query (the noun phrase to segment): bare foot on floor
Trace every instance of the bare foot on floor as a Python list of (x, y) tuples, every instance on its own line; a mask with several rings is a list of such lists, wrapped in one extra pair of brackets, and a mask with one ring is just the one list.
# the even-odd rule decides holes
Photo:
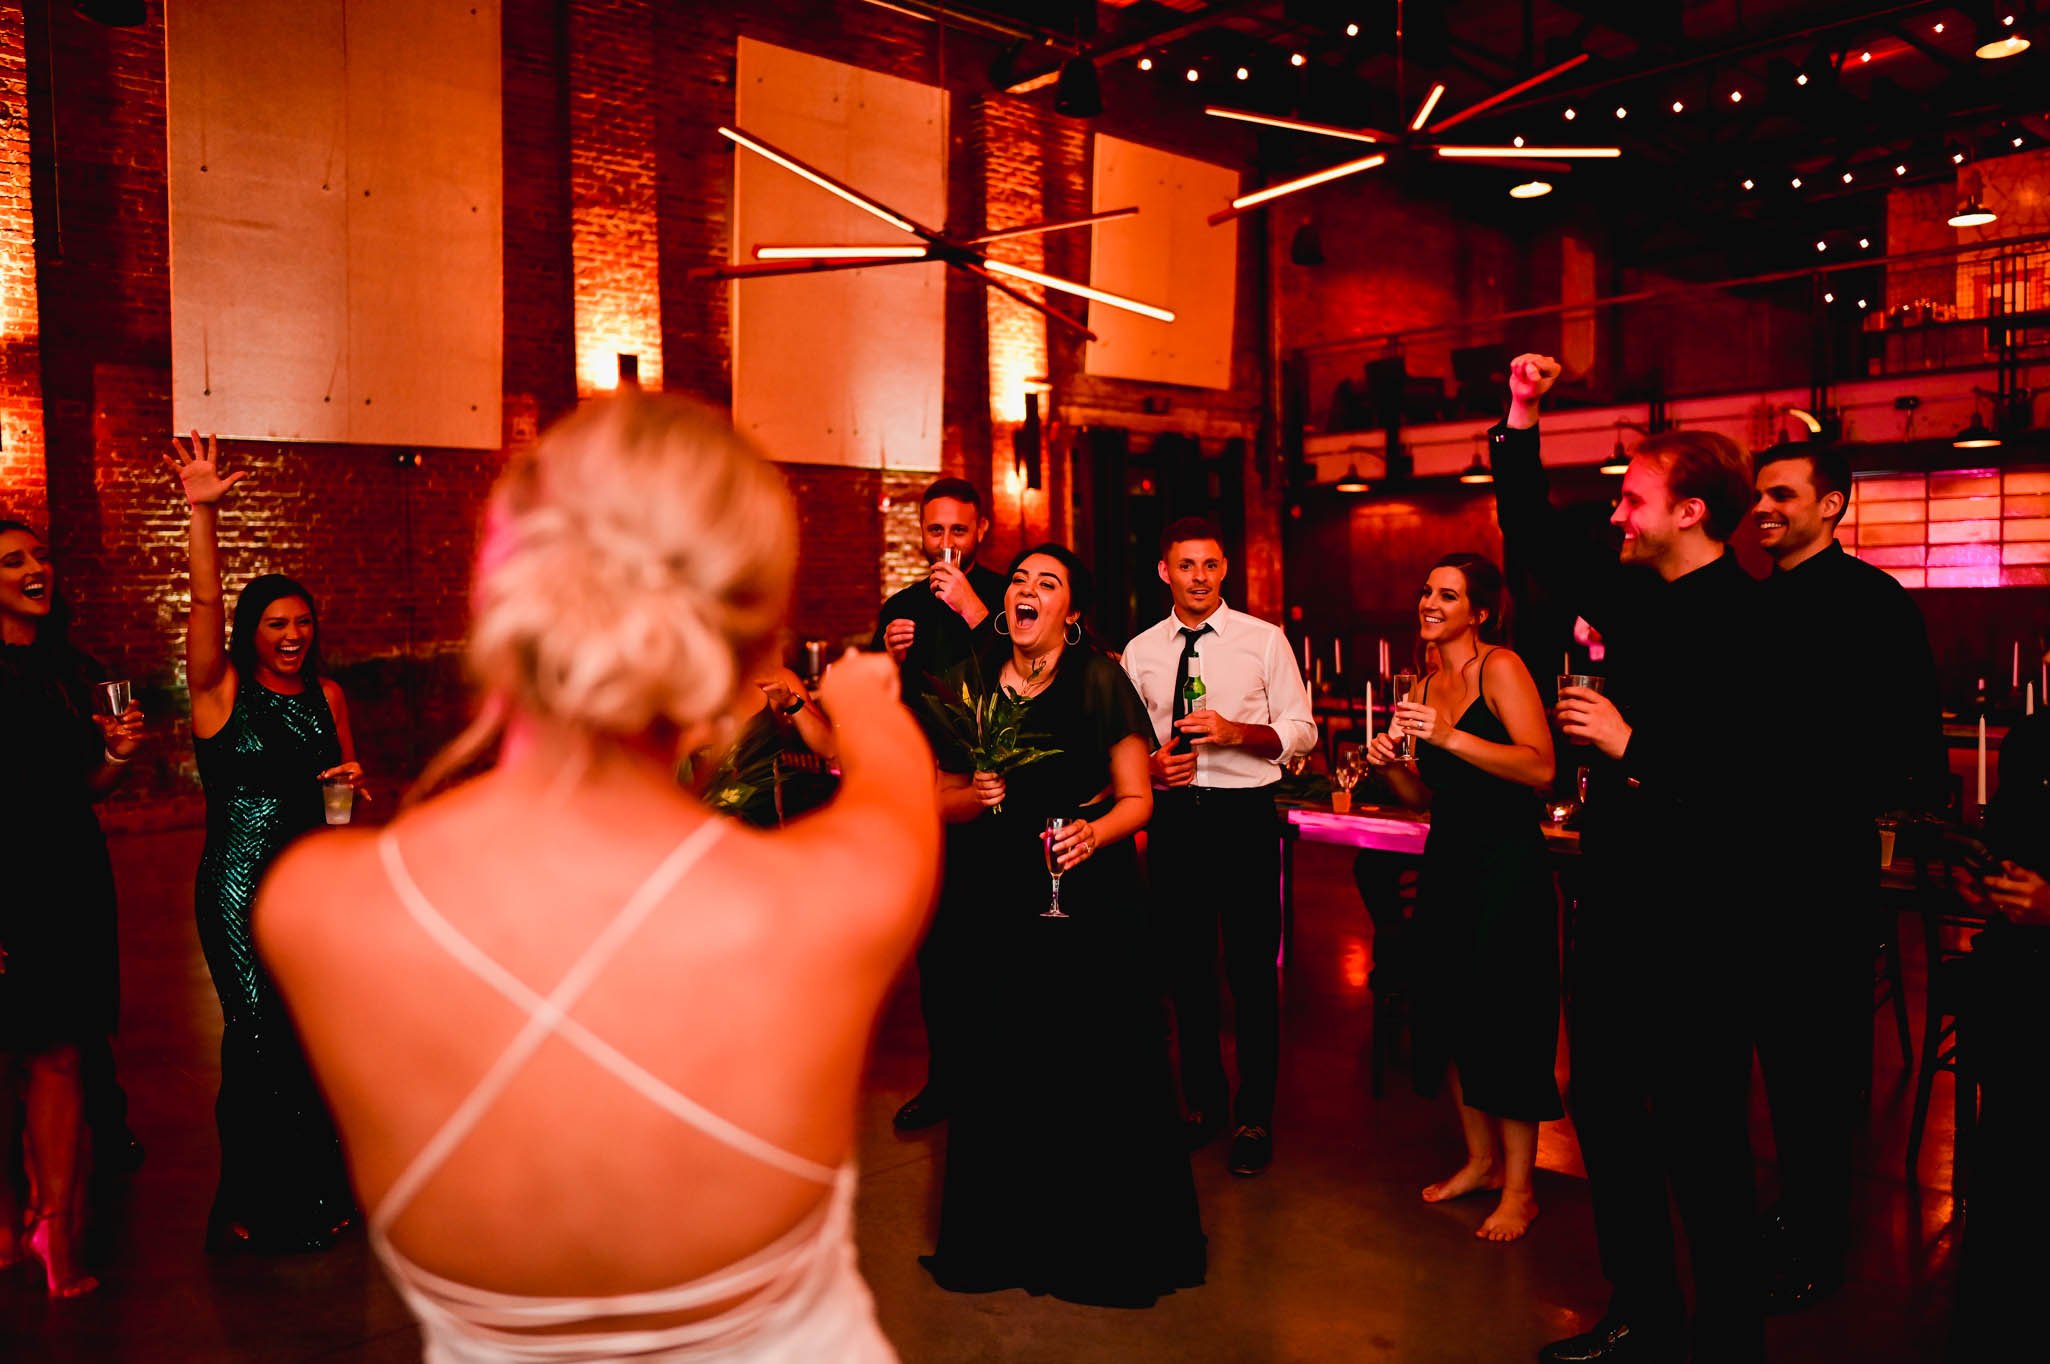
[(1513, 1194), (1505, 1192), (1497, 1207), (1476, 1230), (1476, 1236), (1487, 1241), (1505, 1243), (1516, 1241), (1523, 1236), (1538, 1214), (1538, 1203), (1531, 1193)]
[(1501, 1189), (1505, 1181), (1492, 1162), (1480, 1163), (1470, 1161), (1447, 1179), (1427, 1186), (1422, 1190), (1422, 1200), (1432, 1203), (1454, 1200), (1482, 1191)]

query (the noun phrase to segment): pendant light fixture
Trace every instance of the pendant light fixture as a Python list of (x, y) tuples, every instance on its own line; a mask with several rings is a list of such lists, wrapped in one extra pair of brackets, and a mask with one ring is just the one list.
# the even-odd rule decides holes
[(1970, 423), (1953, 438), (1953, 447), (1959, 449), (1983, 449), (2000, 447), (2004, 442), (1999, 435), (1986, 426), (1976, 409)]
[(1464, 472), (1459, 475), (1459, 482), (1463, 484), (1476, 485), (1491, 484), (1494, 480), (1491, 470), (1480, 455), (1476, 454)]
[(1598, 470), (1601, 474), (1619, 476), (1628, 472), (1629, 458), (1625, 450), (1621, 438), (1619, 425), (1610, 457)]
[(1997, 220), (1997, 214), (1983, 206), (1975, 193), (1970, 195), (1956, 213), (1948, 219), (1948, 225), (1957, 228), (1975, 227), (1989, 224)]
[(1370, 490), (1370, 485), (1357, 469), (1356, 463), (1350, 463), (1345, 473), (1334, 485), (1336, 491), (1348, 494), (1360, 494)]

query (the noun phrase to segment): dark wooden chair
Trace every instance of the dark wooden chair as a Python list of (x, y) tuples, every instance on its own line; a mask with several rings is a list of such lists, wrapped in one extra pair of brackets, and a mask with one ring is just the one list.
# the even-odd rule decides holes
[(1973, 972), (1971, 941), (1987, 924), (1987, 916), (1964, 899), (1956, 887), (1953, 871), (1967, 863), (1971, 840), (1959, 830), (1937, 825), (1902, 825), (1899, 845), (1906, 850), (1914, 884), (1914, 904), (1921, 926), (1927, 969), (1927, 979), (1921, 1056), (1916, 1071), (1916, 1092), (1906, 1152), (1906, 1176), (1910, 1186), (1919, 1186), (1918, 1168), (1935, 1076), (1940, 1070), (1952, 1073), (1955, 1112), (1952, 1193), (1960, 1204), (1965, 1198), (1971, 1138), (1976, 1125), (1977, 1091), (1967, 1051), (1958, 1046), (1958, 1018), (1969, 1002)]

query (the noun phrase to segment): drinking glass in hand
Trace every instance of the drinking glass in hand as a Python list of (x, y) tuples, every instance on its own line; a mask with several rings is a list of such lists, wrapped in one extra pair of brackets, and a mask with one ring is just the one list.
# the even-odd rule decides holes
[[(1593, 691), (1599, 694), (1603, 693), (1604, 679), (1597, 675), (1571, 674), (1559, 674), (1557, 678), (1559, 692), (1563, 693), (1566, 689), (1577, 687)], [(1582, 738), (1568, 736), (1569, 742), (1579, 746), (1587, 746), (1592, 741)]]
[(354, 787), (347, 778), (332, 778), (322, 782), (323, 807), (325, 822), (329, 825), (345, 825), (351, 823)]
[[(1417, 676), (1409, 673), (1398, 673), (1392, 679), (1392, 695), (1395, 702), (1409, 701), (1417, 683)], [(1397, 746), (1398, 758), (1405, 763), (1415, 762), (1416, 757), (1415, 736), (1407, 731), (1406, 726), (1398, 738)], [(1391, 720), (1391, 732), (1397, 722)]]
[(1058, 918), (1069, 918), (1060, 907), (1060, 888), (1062, 876), (1055, 840), (1068, 822), (1065, 818), (1054, 817), (1046, 819), (1042, 839), (1045, 859), (1051, 880), (1051, 906), (1039, 917)]
[(123, 679), (98, 682), (96, 689), (96, 699), (100, 713), (117, 718), (125, 714), (131, 703), (132, 695), (131, 681)]
[(940, 552), (940, 563), (952, 567), (958, 567), (960, 562), (960, 550), (954, 546), (943, 546)]

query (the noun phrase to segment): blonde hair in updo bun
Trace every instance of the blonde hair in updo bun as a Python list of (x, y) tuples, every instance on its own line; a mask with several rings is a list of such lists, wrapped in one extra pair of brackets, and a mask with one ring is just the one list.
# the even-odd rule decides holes
[(632, 738), (664, 723), (686, 732), (725, 711), (752, 666), (770, 649), (785, 616), (795, 564), (795, 509), (781, 473), (718, 413), (695, 402), (664, 396), (633, 394), (591, 402), (549, 430), (531, 452), (514, 459), (493, 491), (475, 583), (468, 660), (473, 678), (496, 703), (435, 767), (441, 773), (462, 762), (496, 729), (506, 705), (593, 735)]

